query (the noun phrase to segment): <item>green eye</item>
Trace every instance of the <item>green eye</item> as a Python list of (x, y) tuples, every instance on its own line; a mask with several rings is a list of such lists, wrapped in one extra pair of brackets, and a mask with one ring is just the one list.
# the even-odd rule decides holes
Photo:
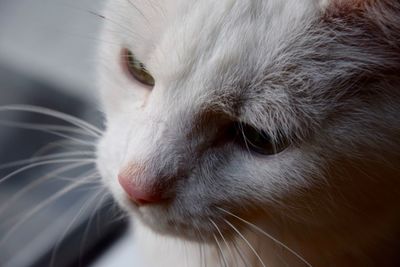
[(270, 155), (277, 154), (281, 152), (286, 149), (289, 145), (288, 140), (283, 140), (274, 141), (265, 131), (259, 130), (249, 125), (245, 124), (241, 124), (237, 126), (238, 131), (238, 135), (240, 138), (242, 144), (248, 149), (257, 153), (264, 155)]
[(154, 86), (155, 84), (155, 80), (146, 68), (144, 64), (137, 60), (134, 55), (130, 50), (126, 49), (124, 49), (122, 53), (122, 57), (123, 63), (128, 71), (130, 75), (138, 81), (146, 85), (150, 86)]

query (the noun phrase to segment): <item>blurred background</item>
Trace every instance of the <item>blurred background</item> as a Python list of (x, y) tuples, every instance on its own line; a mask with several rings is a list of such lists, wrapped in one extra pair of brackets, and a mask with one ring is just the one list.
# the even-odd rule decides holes
[[(98, 61), (95, 56), (96, 47), (100, 41), (97, 35), (102, 23), (101, 19), (92, 13), (101, 13), (104, 0), (0, 0), (0, 266), (7, 267), (66, 266), (120, 267), (129, 266), (141, 266), (132, 243), (132, 233), (127, 230), (127, 221), (98, 182), (98, 177), (93, 163), (96, 135), (83, 123), (71, 123), (71, 119), (58, 119), (48, 115), (50, 109), (69, 114), (89, 122), (102, 129), (102, 117), (98, 110), (95, 83), (95, 68)], [(27, 105), (39, 106), (47, 109), (37, 109)]]
[(102, 20), (89, 12), (99, 12), (104, 2), (103, 0), (72, 0), (68, 1), (52, 0), (0, 0), (0, 62), (6, 64), (44, 80), (68, 88), (73, 93), (90, 100), (93, 98), (94, 80), (94, 69), (96, 62), (94, 55), (95, 46), (99, 43), (97, 34)]

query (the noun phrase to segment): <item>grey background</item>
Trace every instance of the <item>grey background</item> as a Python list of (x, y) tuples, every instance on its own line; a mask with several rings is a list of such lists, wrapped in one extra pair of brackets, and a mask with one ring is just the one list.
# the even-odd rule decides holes
[(72, 0), (68, 1), (52, 0), (0, 0), (0, 61), (35, 76), (50, 82), (63, 85), (62, 87), (72, 88), (73, 92), (89, 99), (93, 97), (94, 85), (94, 73), (96, 61), (94, 54), (96, 46), (99, 41), (96, 38), (102, 20), (88, 11), (98, 12), (103, 4), (104, 0)]
[[(63, 89), (88, 101), (96, 101), (94, 81), (96, 61), (95, 50), (98, 43), (97, 34), (102, 21), (88, 11), (97, 12), (101, 11), (104, 0), (70, 0), (66, 1), (54, 0), (0, 0), (0, 63), (49, 83), (54, 84)], [(126, 235), (100, 259), (94, 263), (93, 267), (116, 267), (141, 266), (138, 262), (132, 242), (132, 233)], [(2, 87), (0, 83), (0, 90), (8, 90)]]

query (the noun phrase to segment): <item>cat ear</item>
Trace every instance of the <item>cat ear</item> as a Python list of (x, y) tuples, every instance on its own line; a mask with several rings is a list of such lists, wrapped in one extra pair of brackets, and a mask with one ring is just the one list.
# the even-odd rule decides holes
[(325, 11), (326, 11), (327, 16), (337, 17), (360, 16), (366, 16), (370, 17), (377, 16), (381, 16), (385, 13), (396, 11), (400, 10), (400, 3), (398, 0), (392, 1), (394, 0), (327, 0)]
[(383, 2), (385, 1), (373, 0), (331, 0), (329, 1), (328, 1), (330, 6), (333, 8), (334, 7), (338, 8), (357, 9), (362, 9), (372, 5), (378, 2)]
[(375, 0), (316, 0), (317, 3), (321, 9), (325, 11), (325, 13), (329, 16), (333, 16), (344, 15), (349, 14), (355, 12), (359, 12), (363, 10), (369, 5), (377, 1)]

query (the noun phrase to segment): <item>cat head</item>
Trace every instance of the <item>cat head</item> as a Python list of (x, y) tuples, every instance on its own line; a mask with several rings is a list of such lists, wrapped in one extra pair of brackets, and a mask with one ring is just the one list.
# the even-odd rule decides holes
[[(395, 173), (391, 165), (399, 163), (399, 121), (396, 117), (399, 111), (399, 78), (395, 75), (400, 68), (398, 39), (400, 35), (400, 23), (394, 14), (400, 10), (400, 5), (384, 1), (337, 1), (294, 0), (244, 1), (224, 0), (184, 1), (112, 0), (105, 6), (104, 25), (98, 57), (102, 60), (98, 74), (107, 128), (98, 146), (98, 166), (105, 182), (121, 205), (151, 228), (160, 232), (193, 238), (199, 233), (215, 233), (216, 225), (223, 231), (229, 228), (225, 221), (232, 213), (255, 221), (280, 218), (307, 224), (322, 224), (341, 219), (337, 214), (351, 214), (342, 203), (361, 209), (371, 206), (371, 196), (380, 196), (393, 186)], [(378, 177), (381, 188), (376, 189)], [(385, 197), (393, 197), (390, 191)]]

